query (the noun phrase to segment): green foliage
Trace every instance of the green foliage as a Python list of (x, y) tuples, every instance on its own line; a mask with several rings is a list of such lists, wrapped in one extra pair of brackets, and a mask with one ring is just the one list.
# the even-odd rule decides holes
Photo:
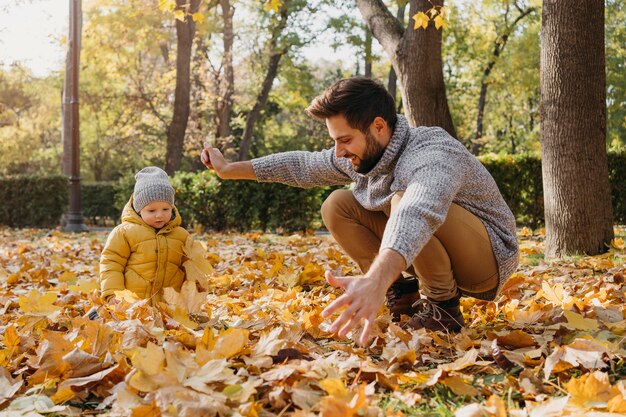
[(543, 224), (544, 213), (541, 159), (536, 156), (529, 155), (499, 156), (481, 156), (481, 161), (494, 178), (504, 199), (515, 216), (519, 224), (535, 227)]
[(90, 220), (91, 224), (97, 224), (102, 223), (108, 219), (116, 221), (119, 217), (119, 212), (112, 203), (115, 201), (116, 189), (116, 184), (113, 182), (85, 182), (81, 184), (81, 209), (84, 217)]
[[(514, 156), (485, 156), (480, 158), (481, 161), (494, 178), (503, 196), (516, 218), (519, 225), (526, 225), (534, 228), (544, 224), (544, 214), (541, 161), (540, 156), (526, 155), (516, 155)], [(608, 153), (609, 177), (611, 187), (614, 223), (624, 224), (626, 220), (626, 150), (619, 153)]]
[(619, 224), (626, 224), (626, 150), (622, 150), (620, 153), (608, 153), (609, 178), (611, 183), (612, 189), (611, 196), (612, 194), (613, 217), (615, 222)]
[(302, 231), (320, 226), (319, 210), (326, 188), (309, 189), (305, 190), (274, 183), (259, 183), (251, 181), (222, 181), (209, 171), (197, 173), (176, 174), (171, 181), (176, 190), (176, 204), (186, 224), (197, 224), (209, 229), (242, 231), (249, 230)]
[[(212, 230), (267, 230), (291, 232), (317, 228), (321, 226), (319, 210), (323, 201), (334, 188), (328, 187), (301, 189), (274, 183), (259, 183), (252, 181), (223, 181), (210, 171), (205, 170), (197, 173), (179, 172), (170, 179), (176, 193), (176, 205), (180, 212), (186, 227), (200, 226)], [(8, 176), (0, 179), (0, 224), (19, 227), (26, 226), (50, 227), (58, 225), (62, 214), (66, 212), (68, 200), (68, 180), (62, 176), (39, 177), (33, 176)], [(494, 178), (505, 200), (516, 217), (518, 224), (535, 228), (544, 225), (541, 162), (540, 156), (526, 155), (501, 156), (489, 155), (481, 157), (481, 161)], [(105, 218), (114, 221), (119, 221), (122, 209), (132, 195), (135, 177), (128, 175), (113, 183), (83, 183), (81, 189), (81, 205), (84, 215), (95, 222)], [(608, 157), (614, 217), (615, 223), (626, 224), (626, 150), (619, 153), (609, 153)]]
[(44, 177), (28, 175), (14, 176), (0, 177), (0, 224), (15, 227), (37, 226), (42, 227), (53, 227), (59, 225), (62, 215), (67, 211), (68, 201), (68, 179), (63, 176), (48, 176)]

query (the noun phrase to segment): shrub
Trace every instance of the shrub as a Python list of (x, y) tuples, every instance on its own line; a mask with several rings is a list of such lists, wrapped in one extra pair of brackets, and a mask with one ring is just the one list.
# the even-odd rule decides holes
[(32, 176), (9, 176), (0, 178), (0, 224), (15, 227), (37, 226), (42, 227), (53, 227), (59, 225), (62, 215), (67, 211), (68, 203), (68, 179), (64, 176)]
[(107, 219), (116, 221), (120, 217), (120, 213), (116, 208), (114, 204), (116, 197), (116, 192), (115, 183), (111, 182), (103, 182), (91, 183), (81, 183), (81, 207), (83, 214), (86, 219), (90, 219), (92, 224), (97, 224)]

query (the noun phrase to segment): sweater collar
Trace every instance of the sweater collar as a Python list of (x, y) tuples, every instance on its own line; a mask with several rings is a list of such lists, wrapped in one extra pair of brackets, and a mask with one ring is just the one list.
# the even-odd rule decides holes
[(379, 162), (373, 167), (371, 171), (366, 174), (362, 174), (363, 176), (370, 177), (388, 173), (393, 166), (395, 160), (404, 147), (408, 136), (409, 130), (408, 122), (404, 116), (398, 114), (398, 116), (395, 128), (391, 138)]

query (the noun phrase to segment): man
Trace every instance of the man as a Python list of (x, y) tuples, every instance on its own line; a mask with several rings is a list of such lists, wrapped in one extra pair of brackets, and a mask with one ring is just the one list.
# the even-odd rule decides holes
[[(316, 98), (306, 110), (309, 115), (326, 123), (330, 135), (335, 142), (334, 148), (319, 152), (285, 152), (241, 162), (228, 163), (216, 148), (203, 149), (202, 161), (222, 178), (279, 182), (298, 187), (308, 187), (354, 183), (353, 190), (335, 190), (322, 205), (322, 219), (334, 238), (360, 267), (364, 275), (355, 277), (336, 277), (327, 271), (326, 278), (331, 285), (344, 288), (345, 292), (323, 311), (324, 318), (344, 308), (330, 329), (342, 337), (365, 321), (359, 342), (366, 344), (375, 319), (388, 293), (387, 302), (395, 316), (399, 311), (413, 315), (408, 324), (415, 328), (425, 327), (434, 330), (458, 331), (465, 324), (458, 304), (461, 294), (488, 300), (494, 299), (502, 285), (517, 267), (519, 256), (515, 232), (515, 219), (501, 196), (493, 178), (465, 147), (440, 128), (424, 127), (410, 128), (405, 118), (395, 113), (395, 103), (382, 84), (369, 78), (355, 77), (337, 82)], [(401, 278), (404, 270), (417, 273), (421, 291), (426, 298), (420, 299), (416, 282)]]

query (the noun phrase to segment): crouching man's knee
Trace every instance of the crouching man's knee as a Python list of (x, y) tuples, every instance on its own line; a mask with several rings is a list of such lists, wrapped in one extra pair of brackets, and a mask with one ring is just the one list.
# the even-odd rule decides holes
[(344, 189), (340, 189), (332, 192), (323, 203), (321, 207), (321, 213), (322, 219), (327, 229), (331, 230), (336, 223), (337, 219), (344, 217), (348, 207), (356, 202), (351, 190)]

